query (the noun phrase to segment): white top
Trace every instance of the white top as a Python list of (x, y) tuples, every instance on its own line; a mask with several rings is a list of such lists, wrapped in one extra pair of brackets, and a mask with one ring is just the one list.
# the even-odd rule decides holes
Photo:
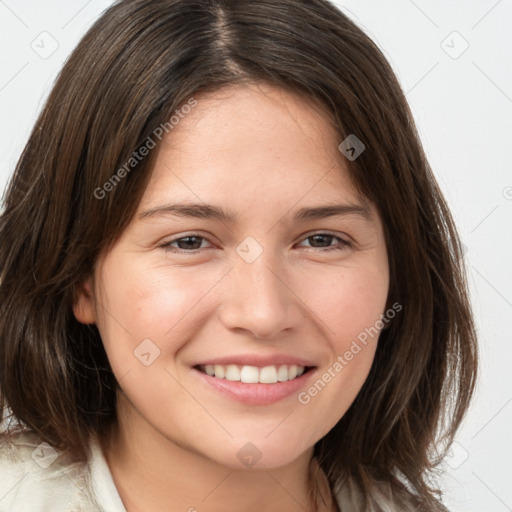
[[(10, 438), (0, 429), (0, 512), (127, 512), (114, 483), (113, 478), (97, 439), (93, 437), (89, 447), (91, 455), (87, 463), (73, 463), (46, 443), (42, 443), (36, 434), (26, 430), (11, 434)], [(392, 495), (388, 486), (383, 485), (375, 487), (372, 498), (381, 512), (416, 512), (417, 507)], [(359, 512), (364, 509), (353, 483), (349, 479), (335, 497), (338, 504), (343, 503), (343, 512)], [(320, 484), (324, 497), (329, 495), (327, 479), (315, 458), (313, 460), (314, 471), (321, 471)]]
[(73, 463), (46, 443), (42, 443), (36, 434), (26, 430), (12, 434), (11, 439), (0, 431), (0, 512), (126, 512), (113, 480), (111, 473), (97, 439), (92, 437), (90, 448), (91, 456), (87, 463)]
[(110, 470), (97, 440), (94, 437), (90, 444), (91, 456), (87, 464), (71, 463), (46, 443), (41, 443), (35, 434), (27, 432), (13, 434), (12, 439), (8, 439), (4, 433), (0, 433), (0, 512), (127, 512), (116, 489)]

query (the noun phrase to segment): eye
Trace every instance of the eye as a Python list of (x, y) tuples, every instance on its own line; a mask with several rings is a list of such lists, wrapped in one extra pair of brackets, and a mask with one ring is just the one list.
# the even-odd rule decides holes
[[(201, 249), (208, 248), (203, 246), (203, 242), (208, 242), (206, 238), (195, 234), (191, 234), (187, 236), (176, 238), (165, 243), (159, 246), (167, 251), (178, 253), (187, 253), (192, 254), (197, 252)], [(308, 241), (312, 244), (309, 247), (313, 249), (320, 249), (324, 252), (334, 250), (343, 250), (351, 246), (350, 242), (330, 233), (316, 233), (307, 237), (303, 241)], [(332, 245), (332, 241), (338, 241), (338, 245)]]
[[(304, 241), (311, 241), (312, 245), (309, 247), (324, 249), (323, 253), (324, 252), (332, 250), (343, 250), (351, 246), (350, 242), (330, 233), (316, 233), (311, 235), (304, 239)], [(340, 242), (335, 246), (330, 245), (334, 240), (338, 240)]]
[[(177, 238), (169, 241), (159, 246), (160, 247), (172, 252), (192, 253), (202, 248), (202, 242), (207, 240), (206, 238), (195, 234), (191, 234), (184, 237)], [(173, 244), (177, 244), (177, 246)]]

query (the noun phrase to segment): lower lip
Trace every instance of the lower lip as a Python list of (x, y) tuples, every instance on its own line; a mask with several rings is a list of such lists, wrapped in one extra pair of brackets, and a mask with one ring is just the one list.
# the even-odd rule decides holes
[(309, 379), (315, 371), (315, 367), (310, 369), (302, 375), (290, 381), (280, 382), (269, 384), (254, 383), (254, 384), (244, 383), (240, 381), (231, 381), (210, 376), (194, 367), (193, 369), (203, 380), (209, 386), (233, 399), (246, 404), (255, 405), (267, 405), (275, 403), (292, 395), (296, 395)]

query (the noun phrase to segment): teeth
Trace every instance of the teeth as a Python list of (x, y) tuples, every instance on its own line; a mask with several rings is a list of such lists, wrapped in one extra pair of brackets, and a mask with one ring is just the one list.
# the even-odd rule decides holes
[(283, 365), (275, 366), (275, 365), (259, 368), (255, 366), (241, 366), (233, 364), (227, 365), (207, 365), (198, 367), (200, 370), (209, 375), (221, 379), (225, 379), (231, 381), (240, 381), (246, 383), (258, 383), (271, 384), (279, 382), (283, 382), (294, 379), (301, 376), (305, 371), (305, 367), (294, 365)]
[(275, 383), (279, 380), (278, 379), (277, 371), (275, 366), (268, 366), (261, 369), (259, 373), (259, 382), (269, 384)]
[(240, 380), (245, 383), (258, 383), (260, 378), (260, 373), (258, 368), (253, 366), (243, 366), (238, 374)]
[(231, 364), (226, 366), (225, 374), (225, 378), (226, 380), (235, 381), (240, 381), (241, 375), (240, 369), (235, 365)]
[(215, 365), (214, 368), (214, 376), (218, 378), (224, 378), (225, 376), (225, 367), (222, 365)]

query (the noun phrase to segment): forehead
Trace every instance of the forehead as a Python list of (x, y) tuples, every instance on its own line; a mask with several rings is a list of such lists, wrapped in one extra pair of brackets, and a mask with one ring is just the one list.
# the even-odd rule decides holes
[(186, 114), (182, 115), (178, 123), (163, 138), (141, 208), (145, 208), (148, 204), (168, 199), (169, 193), (198, 201), (223, 200), (236, 201), (235, 190), (241, 204), (247, 204), (247, 200), (297, 202), (305, 195), (324, 196), (326, 200), (344, 199), (354, 201), (357, 195), (345, 167), (344, 158), (338, 150), (339, 136), (328, 114), (322, 106), (304, 96), (267, 84), (254, 84), (247, 86), (230, 86), (212, 93), (195, 96), (197, 105)]

